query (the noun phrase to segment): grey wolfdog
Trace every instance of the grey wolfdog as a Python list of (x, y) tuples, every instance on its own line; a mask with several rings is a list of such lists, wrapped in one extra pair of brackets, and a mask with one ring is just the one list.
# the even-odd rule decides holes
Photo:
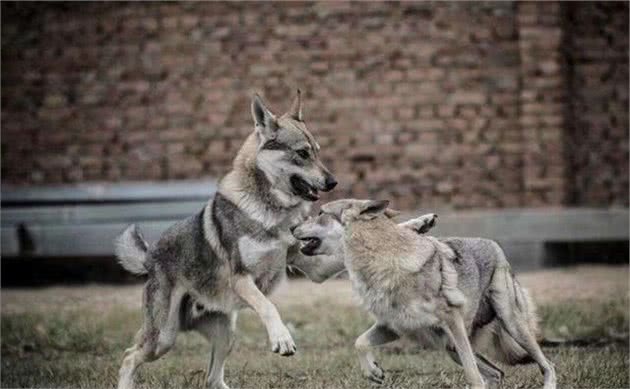
[(134, 274), (148, 274), (143, 296), (144, 323), (136, 335), (134, 345), (126, 350), (119, 374), (118, 389), (133, 388), (135, 372), (141, 364), (158, 359), (171, 348), (180, 330), (197, 330), (210, 342), (211, 350), (206, 379), (209, 388), (227, 388), (223, 380), (224, 362), (232, 347), (237, 310), (244, 307), (253, 308), (265, 326), (270, 340), (272, 351), (284, 355), (291, 355), (297, 350), (294, 342), (274, 305), (265, 297), (284, 276), (287, 265), (294, 266), (316, 281), (324, 281), (319, 275), (321, 271), (334, 272), (343, 269), (326, 268), (326, 259), (302, 262), (305, 257), (300, 254), (290, 229), (305, 218), (313, 201), (318, 200), (318, 191), (331, 191), (337, 182), (319, 159), (320, 148), (303, 121), (301, 96), (299, 91), (289, 112), (277, 118), (263, 103), (258, 95), (254, 96), (251, 106), (255, 127), (237, 154), (231, 171), (220, 181), (217, 193), (199, 213), (170, 227), (155, 244), (148, 245), (134, 225), (126, 229), (116, 242), (116, 254), (121, 265)]
[(409, 229), (407, 223), (395, 224), (389, 217), (388, 201), (377, 201), (344, 199), (324, 204), (318, 216), (307, 220), (293, 230), (294, 236), (304, 242), (300, 251), (307, 255), (317, 255), (339, 253), (338, 260), (343, 259), (354, 288), (366, 309), (376, 317), (376, 323), (356, 340), (355, 345), (363, 373), (370, 379), (378, 383), (383, 383), (384, 373), (374, 359), (369, 347), (385, 344), (404, 335), (424, 345), (445, 348), (453, 360), (462, 366), (468, 383), (475, 389), (500, 384), (504, 374), (500, 369), (482, 355), (473, 351), (471, 343), (477, 348), (484, 346), (502, 361), (511, 364), (536, 362), (543, 373), (545, 389), (556, 388), (555, 369), (543, 354), (536, 340), (538, 330), (535, 306), (527, 292), (516, 280), (502, 250), (495, 241), (477, 238), (435, 238), (421, 235)]

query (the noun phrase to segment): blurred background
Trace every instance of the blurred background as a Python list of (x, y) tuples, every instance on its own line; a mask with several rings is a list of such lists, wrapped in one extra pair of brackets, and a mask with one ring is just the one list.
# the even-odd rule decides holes
[(249, 106), (252, 93), (259, 91), (277, 114), (287, 110), (297, 86), (305, 92), (304, 118), (321, 145), (323, 160), (341, 183), (324, 201), (340, 197), (386, 198), (409, 215), (427, 211), (440, 213), (436, 235), (486, 236), (500, 241), (519, 270), (579, 262), (628, 262), (628, 2), (531, 3), (493, 2), (349, 3), (2, 3), (2, 280), (6, 284), (25, 277), (38, 283), (58, 273), (63, 282), (83, 277), (81, 273), (67, 275), (79, 261), (98, 276), (112, 260), (112, 238), (128, 224), (136, 221), (152, 240), (170, 223), (197, 211), (216, 189), (216, 180), (226, 173), (242, 141), (253, 128)]
[[(196, 213), (215, 192), (218, 179), (227, 172), (240, 145), (253, 128), (249, 99), (258, 91), (276, 114), (287, 110), (298, 86), (304, 92), (304, 119), (322, 147), (323, 160), (339, 180), (339, 186), (318, 203), (342, 197), (388, 199), (404, 213), (401, 219), (427, 212), (440, 214), (434, 235), (482, 236), (500, 242), (520, 280), (540, 305), (542, 347), (557, 368), (559, 384), (566, 387), (627, 388), (629, 384), (628, 149), (628, 2), (176, 2), (23, 3), (1, 2), (1, 330), (0, 387), (115, 387), (122, 354), (141, 324), (142, 278), (129, 276), (114, 262), (112, 241), (129, 223), (137, 223), (150, 242), (172, 223)], [(226, 368), (226, 383), (241, 388), (353, 388), (367, 385), (358, 370), (352, 342), (373, 321), (358, 307), (348, 280), (330, 280), (321, 285), (294, 277), (271, 297), (301, 350), (295, 357), (281, 359), (266, 351), (266, 334), (255, 314), (245, 311), (239, 316), (237, 345)], [(429, 352), (403, 342), (380, 351), (390, 388), (465, 387), (462, 371), (441, 352)], [(199, 335), (180, 335), (178, 348), (139, 374), (141, 388), (202, 387), (209, 346)], [(539, 388), (543, 381), (536, 366), (507, 368), (504, 387)]]

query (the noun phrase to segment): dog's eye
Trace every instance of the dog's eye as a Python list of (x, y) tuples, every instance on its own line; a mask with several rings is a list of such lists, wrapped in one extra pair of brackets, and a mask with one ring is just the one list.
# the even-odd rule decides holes
[(304, 148), (296, 151), (297, 155), (301, 158), (304, 159), (308, 159), (310, 155), (309, 150)]

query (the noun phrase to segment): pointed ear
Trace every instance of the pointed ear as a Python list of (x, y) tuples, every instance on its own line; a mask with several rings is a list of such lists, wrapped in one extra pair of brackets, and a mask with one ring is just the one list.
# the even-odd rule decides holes
[(278, 127), (275, 116), (271, 112), (264, 104), (261, 97), (257, 94), (255, 94), (252, 100), (251, 109), (256, 131), (258, 131), (265, 139), (273, 138)]
[(429, 213), (431, 214), (426, 214), (414, 219), (411, 219), (405, 222), (399, 224), (399, 226), (410, 229), (416, 232), (416, 233), (423, 234), (435, 227), (438, 216), (435, 214)]
[(401, 213), (400, 211), (389, 208), (387, 208), (386, 210), (385, 208), (384, 214), (389, 218), (394, 218), (400, 215)]
[(288, 116), (298, 121), (303, 121), (302, 116), (302, 104), (301, 93), (300, 89), (297, 89), (297, 94), (288, 113)]
[(320, 207), (321, 211), (325, 213), (333, 215), (337, 220), (341, 221), (342, 219), (343, 212), (351, 207), (351, 201), (344, 199), (340, 200), (336, 200), (325, 204)]
[(372, 214), (373, 215), (383, 211), (389, 206), (389, 200), (369, 200), (362, 205), (359, 214), (362, 215), (368, 215)]

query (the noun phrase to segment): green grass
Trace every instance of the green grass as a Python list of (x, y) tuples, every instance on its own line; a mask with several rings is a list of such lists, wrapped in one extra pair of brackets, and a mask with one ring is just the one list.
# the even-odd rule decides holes
[[(88, 311), (53, 314), (38, 313), (2, 315), (1, 376), (2, 387), (53, 387), (78, 388), (114, 387), (123, 350), (130, 345), (132, 337), (140, 324), (140, 312), (120, 310), (107, 313)], [(360, 373), (352, 347), (354, 339), (371, 325), (371, 320), (358, 308), (339, 307), (320, 302), (312, 305), (281, 310), (285, 320), (293, 330), (299, 350), (296, 356), (289, 358), (279, 357), (268, 350), (266, 335), (258, 319), (250, 312), (244, 312), (239, 319), (239, 334), (237, 346), (227, 364), (226, 382), (234, 388), (361, 388), (370, 386)], [(629, 386), (628, 376), (629, 358), (627, 344), (612, 342), (606, 346), (577, 348), (569, 347), (548, 348), (544, 351), (556, 366), (560, 387), (601, 388), (625, 388)], [(419, 350), (404, 344), (400, 344), (378, 351), (378, 358), (387, 375), (385, 387), (400, 388), (465, 387), (461, 370), (448, 359), (444, 352)], [(628, 331), (628, 300), (622, 299), (601, 303), (574, 303), (541, 307), (544, 333), (549, 336), (601, 338), (612, 332), (623, 333)], [(172, 387), (201, 388), (208, 346), (198, 334), (180, 334), (176, 347), (159, 361), (143, 366), (138, 376), (138, 386), (148, 388)], [(541, 387), (542, 375), (534, 365), (506, 367), (505, 388)]]

